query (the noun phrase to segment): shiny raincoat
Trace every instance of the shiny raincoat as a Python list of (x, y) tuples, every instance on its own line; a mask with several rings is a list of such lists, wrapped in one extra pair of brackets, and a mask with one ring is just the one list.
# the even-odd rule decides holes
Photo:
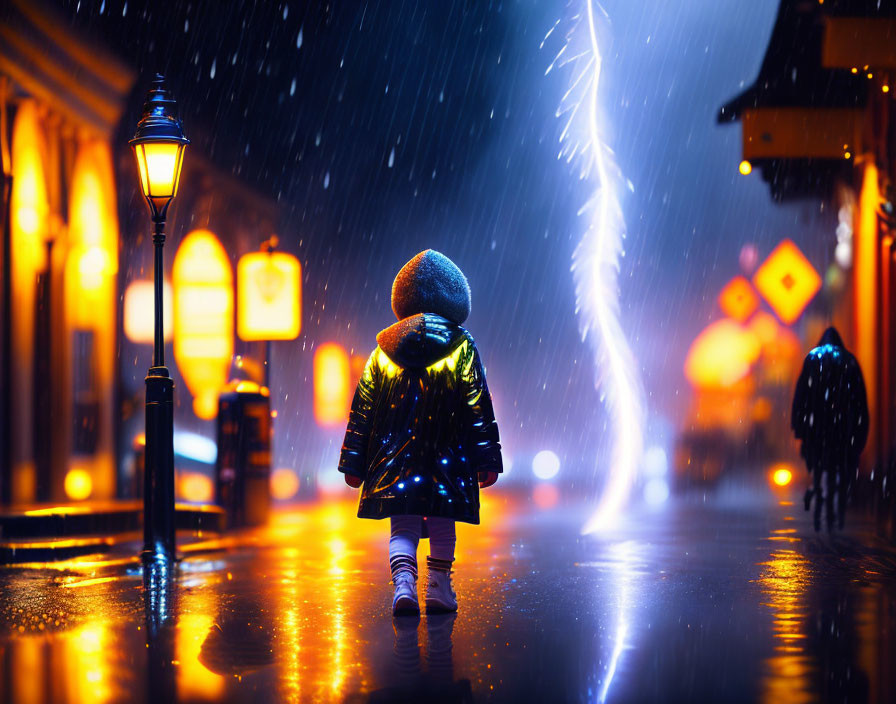
[(403, 319), (381, 332), (377, 338), (378, 345), (368, 360), (354, 396), (338, 470), (364, 479), (358, 517), (378, 519), (395, 515), (439, 516), (479, 524), (478, 472), (502, 472), (498, 431), (483, 369), (473, 338), (462, 326), (434, 313), (420, 313)]

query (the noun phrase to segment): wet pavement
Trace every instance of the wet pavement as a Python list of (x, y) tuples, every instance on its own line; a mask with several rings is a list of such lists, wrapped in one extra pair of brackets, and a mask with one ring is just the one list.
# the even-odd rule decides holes
[(659, 509), (635, 509), (613, 534), (580, 537), (586, 507), (539, 511), (527, 500), (489, 491), (483, 509), (484, 525), (460, 527), (455, 581), (461, 605), (457, 615), (391, 619), (386, 558), (387, 523), (355, 520), (351, 502), (334, 500), (279, 513), (273, 525), (183, 560), (174, 587), (145, 593), (137, 565), (76, 560), (53, 567), (7, 568), (0, 571), (0, 694), (6, 702), (270, 701), (615, 702), (723, 701), (728, 702), (896, 702), (896, 554), (855, 517), (838, 537), (816, 536), (795, 497), (739, 496), (676, 498)]

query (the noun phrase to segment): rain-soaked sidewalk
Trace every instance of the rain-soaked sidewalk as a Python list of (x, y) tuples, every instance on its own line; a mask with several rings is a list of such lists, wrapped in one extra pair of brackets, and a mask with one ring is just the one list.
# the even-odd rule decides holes
[(391, 619), (386, 561), (387, 523), (355, 520), (354, 505), (344, 501), (305, 506), (277, 516), (274, 526), (230, 542), (230, 548), (185, 558), (175, 587), (146, 600), (136, 565), (74, 561), (51, 568), (6, 568), (0, 571), (2, 697), (17, 702), (72, 701), (385, 701), (639, 702), (643, 701), (890, 702), (896, 699), (896, 556), (854, 521), (840, 538), (815, 537), (800, 506), (787, 502), (676, 501), (657, 511), (638, 511), (614, 535), (579, 537), (585, 510), (536, 511), (529, 503), (486, 491), (485, 526), (460, 528), (455, 581), (461, 603), (458, 615)]

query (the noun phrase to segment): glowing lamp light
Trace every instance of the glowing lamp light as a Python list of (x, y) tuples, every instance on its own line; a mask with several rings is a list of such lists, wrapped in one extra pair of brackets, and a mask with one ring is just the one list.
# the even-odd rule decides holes
[(782, 322), (788, 325), (796, 321), (821, 287), (822, 281), (819, 274), (794, 243), (788, 239), (784, 239), (761, 265), (753, 277), (753, 284), (765, 299)]
[(752, 171), (752, 164), (747, 160), (742, 160), (739, 165), (739, 172), (743, 175), (749, 175)]
[(549, 480), (553, 478), (558, 474), (560, 467), (560, 461), (558, 456), (553, 452), (549, 450), (544, 450), (537, 453), (533, 459), (532, 464), (532, 471), (536, 478), (543, 480)]
[(343, 427), (347, 421), (350, 404), (350, 360), (347, 351), (340, 345), (333, 343), (324, 343), (316, 349), (313, 362), (314, 384), (314, 414), (316, 422), (323, 427)]
[(129, 142), (135, 153), (142, 191), (150, 207), (154, 220), (164, 220), (171, 200), (176, 196), (185, 148), (189, 141), (184, 135), (180, 120), (175, 115), (175, 102), (164, 88), (162, 76), (157, 74), (143, 108), (143, 113), (134, 137)]
[(195, 230), (186, 236), (176, 254), (172, 274), (174, 294), (174, 355), (185, 382), (194, 398), (193, 408), (197, 417), (208, 420), (217, 416), (217, 398), (220, 390), (225, 386), (233, 352), (233, 280), (230, 262), (224, 249), (213, 233), (207, 230)]
[(728, 318), (715, 322), (706, 327), (693, 342), (687, 354), (684, 371), (687, 379), (696, 389), (726, 389), (733, 386), (749, 374), (754, 363), (758, 360), (761, 350), (760, 342), (752, 330)]
[(298, 492), (300, 485), (300, 481), (298, 476), (294, 470), (287, 468), (278, 468), (273, 471), (271, 475), (270, 482), (271, 493), (274, 499), (279, 500), (287, 500), (293, 498)]
[(72, 500), (79, 501), (87, 499), (91, 495), (93, 488), (93, 483), (90, 475), (85, 469), (71, 469), (66, 474), (64, 480), (64, 490), (68, 498)]
[(793, 472), (791, 466), (786, 463), (780, 463), (773, 466), (770, 472), (770, 479), (773, 484), (778, 487), (786, 487), (792, 482), (793, 476)]
[(300, 331), (301, 290), (301, 264), (295, 256), (281, 252), (252, 252), (241, 257), (237, 265), (238, 317), (237, 328), (239, 337), (246, 341), (273, 340), (291, 340), (296, 338)]
[[(154, 286), (152, 281), (135, 281), (128, 286), (124, 293), (123, 315), (124, 331), (127, 338), (134, 343), (143, 344), (152, 344), (154, 340), (154, 323), (153, 319), (154, 303)], [(172, 294), (170, 282), (165, 281), (163, 299), (164, 338), (167, 342), (171, 340), (173, 327)]]
[(759, 305), (759, 299), (749, 281), (744, 276), (736, 276), (724, 287), (719, 296), (718, 301), (723, 312), (731, 318), (740, 322), (746, 321)]

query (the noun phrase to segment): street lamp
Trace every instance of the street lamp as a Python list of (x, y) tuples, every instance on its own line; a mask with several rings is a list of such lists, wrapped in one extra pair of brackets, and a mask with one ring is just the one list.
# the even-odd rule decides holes
[(164, 361), (163, 282), (163, 249), (165, 238), (164, 229), (167, 210), (177, 190), (185, 147), (189, 142), (184, 135), (181, 123), (176, 114), (176, 103), (164, 87), (164, 76), (157, 74), (148, 93), (135, 136), (130, 141), (136, 157), (142, 190), (150, 209), (153, 225), (154, 265), (154, 346), (153, 361), (146, 378), (144, 518), (144, 558), (171, 559), (176, 553), (174, 498), (173, 398), (173, 382)]

